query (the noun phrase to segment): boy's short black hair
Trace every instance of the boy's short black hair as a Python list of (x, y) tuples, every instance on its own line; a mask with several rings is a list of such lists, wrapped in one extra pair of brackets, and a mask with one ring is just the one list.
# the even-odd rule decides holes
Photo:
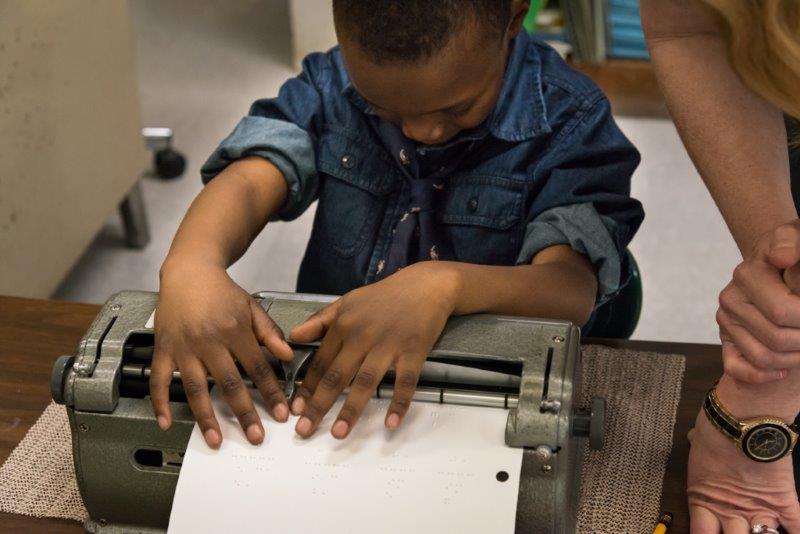
[(503, 36), (510, 21), (511, 0), (332, 0), (335, 24), (340, 35), (345, 34), (356, 43), (376, 62), (389, 61), (412, 61), (428, 58), (445, 47), (453, 35), (462, 28), (467, 21), (476, 20), (489, 36), (499, 38)]

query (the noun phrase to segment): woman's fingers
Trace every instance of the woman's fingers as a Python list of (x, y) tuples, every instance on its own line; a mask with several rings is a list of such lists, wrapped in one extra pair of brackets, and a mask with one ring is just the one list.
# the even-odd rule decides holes
[(783, 372), (779, 370), (766, 370), (760, 369), (751, 364), (741, 353), (735, 344), (729, 341), (722, 341), (722, 355), (724, 372), (736, 379), (751, 384), (759, 384), (766, 383), (782, 379), (784, 376)]
[(222, 441), (222, 437), (219, 425), (214, 413), (209, 393), (207, 381), (207, 371), (198, 358), (187, 358), (185, 362), (180, 365), (181, 377), (185, 395), (206, 442), (212, 448), (218, 448)]
[(726, 312), (729, 323), (735, 323), (743, 327), (764, 345), (772, 351), (782, 353), (796, 352), (800, 353), (800, 328), (784, 327), (773, 323), (764, 316), (759, 309), (745, 299), (744, 295), (734, 285), (729, 285), (720, 295), (720, 311)]
[(274, 322), (257, 302), (251, 296), (250, 301), (250, 305), (252, 321), (252, 328), (257, 340), (279, 359), (286, 361), (291, 361), (294, 356), (292, 349), (286, 341), (283, 332)]
[(154, 351), (149, 382), (151, 402), (159, 427), (163, 430), (167, 430), (171, 425), (172, 420), (169, 402), (169, 389), (172, 379), (172, 373), (177, 367), (171, 356), (157, 347)]
[(702, 506), (694, 505), (689, 505), (690, 517), (690, 530), (691, 534), (719, 534), (721, 526), (719, 521), (713, 512)]
[(721, 329), (726, 335), (722, 342), (728, 341), (734, 343), (738, 351), (752, 366), (760, 370), (772, 372), (774, 379), (783, 378), (789, 369), (800, 366), (800, 352), (776, 352), (771, 350), (763, 344), (749, 331), (738, 324), (724, 310), (719, 310), (717, 316), (718, 321)]
[(796, 264), (784, 270), (782, 277), (788, 288), (795, 294), (800, 295), (800, 264)]
[(226, 401), (242, 427), (249, 442), (253, 444), (259, 444), (263, 441), (265, 434), (261, 420), (256, 411), (250, 394), (230, 354), (224, 349), (220, 347), (213, 356), (203, 359), (207, 363), (208, 369), (216, 381), (216, 387), (220, 388)]
[(800, 324), (800, 296), (793, 294), (784, 281), (778, 269), (765, 261), (754, 260), (741, 263), (734, 271), (733, 282), (742, 292), (746, 300), (754, 305), (772, 323), (779, 326), (798, 328)]
[(288, 418), (289, 412), (288, 405), (282, 389), (274, 372), (254, 337), (244, 335), (238, 339), (233, 351), (242, 366), (262, 396), (269, 412), (276, 421), (285, 422)]
[(723, 534), (750, 534), (751, 526), (745, 518), (740, 516), (728, 516), (722, 518), (721, 523)]
[(782, 510), (779, 518), (781, 526), (788, 532), (793, 533), (800, 532), (800, 502), (795, 498), (791, 505), (788, 509)]
[[(778, 519), (776, 519), (775, 514), (768, 514), (760, 513), (752, 516), (753, 518), (749, 523), (750, 527), (757, 525), (764, 525), (771, 528), (778, 529), (780, 525)], [(792, 529), (789, 529), (789, 532), (796, 532)]]
[(781, 225), (773, 231), (769, 246), (768, 254), (769, 262), (779, 269), (785, 269), (800, 262), (800, 220), (796, 220), (789, 223)]
[(337, 417), (331, 429), (331, 434), (338, 439), (343, 439), (348, 435), (360, 417), (369, 401), (373, 396), (381, 380), (390, 367), (392, 358), (383, 356), (382, 351), (377, 350), (370, 353), (364, 360), (352, 381), (349, 394)]

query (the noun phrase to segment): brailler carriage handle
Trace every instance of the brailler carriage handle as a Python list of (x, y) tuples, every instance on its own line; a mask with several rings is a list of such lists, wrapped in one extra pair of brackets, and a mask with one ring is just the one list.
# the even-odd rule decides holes
[(294, 357), (290, 362), (281, 361), (281, 365), (283, 369), (285, 381), (284, 384), (284, 393), (287, 400), (291, 402), (296, 389), (295, 382), (300, 370), (311, 357), (315, 351), (317, 347), (309, 346), (300, 346), (298, 347), (293, 347)]

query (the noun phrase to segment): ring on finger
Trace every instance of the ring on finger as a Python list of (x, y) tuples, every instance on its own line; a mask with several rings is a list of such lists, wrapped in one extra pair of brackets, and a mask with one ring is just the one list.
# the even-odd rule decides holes
[(780, 534), (778, 530), (774, 528), (770, 527), (765, 524), (756, 524), (751, 526), (750, 534)]

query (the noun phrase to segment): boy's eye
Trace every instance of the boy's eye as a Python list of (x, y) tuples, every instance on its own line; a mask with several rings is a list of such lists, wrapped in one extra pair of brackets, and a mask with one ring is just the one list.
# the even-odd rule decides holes
[(466, 114), (472, 108), (472, 103), (467, 103), (469, 104), (462, 105), (452, 108), (448, 109), (448, 113), (452, 116), (458, 116)]

